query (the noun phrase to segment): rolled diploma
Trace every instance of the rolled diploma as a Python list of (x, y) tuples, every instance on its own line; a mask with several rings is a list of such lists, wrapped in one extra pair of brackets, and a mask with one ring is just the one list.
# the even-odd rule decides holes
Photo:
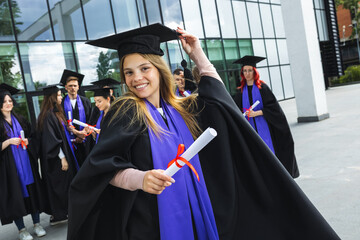
[(185, 91), (182, 93), (186, 96), (184, 97), (187, 97), (191, 95), (186, 91)]
[[(25, 138), (25, 134), (23, 130), (21, 130), (20, 133), (21, 138), (24, 142)], [(26, 150), (26, 146), (24, 144), (23, 146), (23, 150)]]
[(96, 128), (87, 124), (82, 122), (75, 119), (74, 118), (72, 122), (75, 124), (80, 125), (78, 126), (88, 127), (93, 130), (100, 130)]
[[(260, 103), (258, 99), (250, 108), (252, 110)], [(246, 116), (246, 110), (243, 114), (243, 116)]]
[[(68, 120), (70, 120), (69, 123), (69, 125), (73, 125), (71, 119), (72, 121), (71, 111), (68, 111)], [(73, 132), (69, 132), (71, 133), (72, 136), (73, 134)]]
[[(217, 136), (217, 133), (215, 129), (211, 128), (207, 128), (193, 143), (181, 156), (182, 157), (189, 161), (204, 147), (215, 137)], [(176, 166), (176, 165), (175, 161), (171, 166), (166, 169), (164, 173), (170, 177), (174, 175), (180, 168)], [(180, 160), (177, 162), (182, 166), (186, 165)]]

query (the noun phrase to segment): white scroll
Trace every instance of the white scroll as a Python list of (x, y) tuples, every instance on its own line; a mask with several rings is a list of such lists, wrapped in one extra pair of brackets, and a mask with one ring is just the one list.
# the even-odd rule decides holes
[(81, 121), (75, 119), (74, 118), (72, 122), (75, 124), (80, 125), (78, 126), (88, 127), (93, 130), (97, 130), (95, 131), (100, 130), (95, 127), (89, 125), (89, 124), (81, 122)]
[[(25, 139), (25, 134), (23, 130), (22, 131), (21, 129), (20, 134), (22, 141), (26, 140)], [(25, 149), (26, 151), (26, 145), (25, 144), (22, 146), (24, 151)]]
[[(188, 161), (189, 161), (203, 148), (214, 138), (218, 135), (215, 129), (211, 128), (207, 128), (193, 143), (193, 144), (180, 156)], [(170, 177), (174, 175), (177, 171), (181, 169), (182, 168), (177, 167), (176, 163), (174, 162), (171, 166), (166, 169), (164, 173)], [(185, 163), (180, 160), (178, 160), (178, 164), (184, 167)]]
[[(258, 99), (250, 108), (252, 110), (260, 103)], [(247, 111), (246, 110), (243, 114), (243, 116), (246, 116)]]

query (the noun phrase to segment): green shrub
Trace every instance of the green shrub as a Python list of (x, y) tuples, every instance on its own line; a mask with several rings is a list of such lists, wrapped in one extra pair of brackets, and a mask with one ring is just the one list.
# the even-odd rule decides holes
[(343, 83), (353, 82), (356, 81), (360, 81), (360, 65), (353, 65), (355, 66), (350, 66), (345, 70), (345, 74), (338, 79), (340, 84)]

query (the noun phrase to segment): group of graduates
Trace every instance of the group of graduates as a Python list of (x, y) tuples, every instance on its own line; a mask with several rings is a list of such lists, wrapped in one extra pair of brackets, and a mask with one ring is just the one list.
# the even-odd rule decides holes
[[(89, 99), (77, 94), (84, 75), (65, 70), (61, 82), (68, 94), (63, 100), (61, 91), (56, 85), (44, 87), (44, 97), (35, 134), (31, 134), (30, 127), (25, 120), (13, 112), (15, 90), (9, 86), (0, 86), (1, 121), (0, 128), (2, 150), (0, 163), (1, 179), (0, 214), (2, 225), (15, 221), (20, 233), (20, 239), (33, 239), (23, 225), (22, 217), (31, 213), (34, 221), (34, 231), (38, 237), (46, 233), (39, 224), (39, 213), (45, 212), (51, 215), (50, 225), (68, 221), (68, 239), (130, 239), (277, 239), (340, 239), (293, 180), (300, 175), (294, 153), (294, 144), (285, 116), (270, 89), (260, 78), (255, 65), (264, 58), (246, 56), (235, 62), (242, 64), (240, 86), (236, 95), (230, 96), (217, 72), (204, 53), (197, 38), (180, 28), (175, 31), (160, 24), (153, 24), (88, 42), (92, 45), (118, 50), (121, 77), (128, 89), (127, 93), (115, 100), (112, 96), (112, 85), (116, 83), (103, 80), (96, 82), (100, 86), (93, 91), (96, 108), (92, 109)], [(180, 40), (184, 50), (197, 67), (193, 72), (195, 82), (185, 80), (191, 78), (186, 63), (182, 62), (183, 69), (175, 70), (173, 75), (164, 60), (160, 43), (172, 40)], [(217, 131), (217, 136), (190, 160), (179, 157), (209, 126)], [(175, 175), (169, 176), (163, 173), (172, 159), (181, 168)], [(37, 169), (37, 156), (40, 157), (42, 180)], [(74, 124), (74, 118), (89, 125), (84, 127)], [(21, 130), (25, 131), (25, 138), (21, 138)], [(252, 106), (258, 100), (258, 106)]]

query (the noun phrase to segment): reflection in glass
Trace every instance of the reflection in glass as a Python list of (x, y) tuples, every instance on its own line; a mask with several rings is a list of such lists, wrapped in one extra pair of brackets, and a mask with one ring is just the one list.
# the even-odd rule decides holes
[(83, 18), (79, 0), (65, 0), (61, 1), (57, 0), (49, 0), (50, 12), (54, 29), (55, 36), (56, 40), (86, 40), (86, 36)]
[[(255, 56), (267, 57), (266, 54), (264, 44), (264, 40), (252, 40), (253, 50)], [(258, 67), (265, 66), (267, 65), (267, 59), (265, 59), (257, 64)]]
[(23, 68), (25, 77), (25, 81), (28, 91), (34, 91), (43, 86), (52, 84), (59, 83), (62, 73), (65, 68), (71, 70), (76, 71), (75, 66), (72, 55), (70, 43), (20, 43), (19, 45), (22, 63)]
[(271, 81), (269, 75), (269, 69), (266, 67), (260, 67), (262, 68), (257, 68), (258, 71), (260, 76), (260, 80), (264, 81), (269, 87), (271, 90), (272, 86)]
[(206, 40), (206, 42), (208, 53), (208, 57), (210, 61), (215, 67), (218, 70), (225, 70), (225, 65), (224, 56), (222, 48), (222, 42), (219, 40)]
[(238, 40), (240, 51), (240, 57), (243, 57), (247, 55), (254, 55), (253, 53), (253, 49), (251, 40), (250, 39), (248, 40)]
[(89, 85), (90, 82), (109, 77), (120, 80), (119, 61), (117, 51), (113, 50), (96, 47), (82, 43), (76, 43), (74, 47), (75, 47), (76, 55), (78, 59), (79, 72), (85, 75), (82, 85)]
[(50, 19), (48, 14), (48, 10), (46, 1), (42, 0), (33, 0), (29, 1), (16, 1), (18, 6), (12, 9), (14, 16), (18, 16), (14, 20), (17, 22), (16, 27), (19, 31), (17, 35), (18, 40), (30, 41), (35, 40), (53, 40), (53, 37), (50, 23)]
[(249, 19), (249, 23), (251, 31), (251, 34), (252, 38), (261, 38), (263, 37), (261, 24), (259, 10), (259, 4), (257, 3), (247, 3), (247, 8)]
[(227, 0), (217, 0), (218, 12), (219, 12), (220, 24), (222, 32), (222, 37), (225, 38), (236, 38), (235, 29), (232, 11), (231, 1)]
[[(10, 12), (8, 4), (8, 2), (4, 0), (0, 2), (0, 39), (1, 41), (5, 41), (14, 40), (14, 36), (13, 29)], [(17, 2), (15, 1), (11, 1), (12, 7), (16, 12), (17, 10), (17, 17), (19, 13), (19, 9), (17, 6)], [(16, 15), (15, 18), (16, 20)]]
[(275, 40), (271, 40), (267, 39), (265, 40), (267, 55), (268, 65), (277, 65), (279, 64), (278, 59), (277, 49), (276, 45)]
[(168, 27), (175, 29), (179, 26), (179, 27), (183, 28), (183, 21), (182, 19), (180, 5), (179, 0), (161, 0), (161, 6), (164, 24)]
[(288, 54), (287, 49), (287, 44), (285, 39), (279, 39), (278, 41), (277, 39), (278, 50), (280, 62), (280, 64), (288, 64), (289, 62)]
[[(181, 63), (183, 56), (188, 63), (189, 63), (188, 56), (183, 50), (181, 46), (180, 48), (179, 45), (177, 41), (171, 41), (167, 42), (167, 43), (170, 60), (170, 65), (171, 71), (173, 71), (177, 68), (182, 68)], [(190, 64), (188, 64), (188, 68), (190, 69)], [(180, 51), (181, 48), (181, 53)], [(181, 54), (182, 51), (182, 56)]]
[(112, 0), (112, 6), (114, 14), (116, 29), (117, 33), (140, 27), (139, 22), (138, 14), (136, 6), (136, 2), (132, 0)]
[(229, 90), (231, 95), (235, 94), (238, 86), (240, 86), (240, 78), (241, 80), (240, 74), (240, 70), (231, 70), (233, 71), (228, 71), (227, 74), (229, 85)]
[(200, 16), (200, 11), (199, 6), (197, 1), (189, 0), (181, 0), (181, 2), (185, 28), (189, 33), (195, 34), (199, 38), (204, 38), (204, 32)]
[(272, 91), (277, 99), (278, 100), (284, 99), (284, 97), (282, 83), (280, 72), (280, 68), (278, 67), (269, 67), (271, 79), (272, 87)]
[(274, 36), (274, 30), (272, 18), (271, 14), (270, 5), (268, 4), (258, 4), (260, 5), (261, 17), (264, 34), (264, 37), (267, 38), (273, 38)]
[(290, 65), (285, 65), (287, 66), (281, 66), (281, 71), (283, 82), (284, 90), (285, 94), (285, 98), (290, 98), (294, 97), (294, 95), (292, 79), (290, 67)]
[(214, 37), (220, 37), (220, 33), (218, 23), (217, 13), (216, 11), (215, 4), (214, 0), (200, 0), (203, 20), (205, 31), (205, 36), (209, 38)]
[(250, 38), (250, 33), (247, 14), (245, 3), (246, 2), (234, 1), (233, 2), (233, 7), (235, 18), (237, 32), (238, 38)]
[(237, 40), (223, 40), (225, 55), (227, 69), (239, 69), (241, 65), (237, 64), (233, 64), (233, 62), (240, 58), (239, 56), (239, 52), (237, 46)]
[(38, 96), (33, 96), (32, 99), (35, 115), (36, 120), (37, 119), (40, 113), (41, 109), (41, 105), (43, 101), (44, 97), (45, 96), (42, 95)]
[(161, 23), (161, 17), (158, 0), (145, 0), (145, 4), (148, 20), (149, 25), (155, 23)]
[(88, 34), (89, 39), (94, 39), (102, 37), (109, 35), (114, 34), (114, 26), (113, 22), (109, 3), (104, 4), (104, 1), (100, 0), (91, 0), (87, 1), (83, 1), (83, 6), (86, 23)]
[(225, 86), (228, 92), (229, 91), (230, 93), (230, 88), (228, 80), (227, 76), (228, 78), (228, 76), (227, 72), (223, 71), (218, 71), (218, 73)]
[(0, 83), (5, 83), (21, 90), (24, 89), (22, 77), (19, 66), (18, 60), (18, 56), (15, 44), (9, 44), (0, 44)]
[(146, 16), (145, 13), (145, 9), (143, 0), (137, 0), (138, 14), (139, 14), (141, 26), (146, 26), (147, 24)]
[(17, 94), (13, 96), (16, 102), (16, 104), (13, 109), (13, 111), (19, 115), (20, 115), (26, 119), (26, 120), (30, 122), (30, 115), (28, 109), (28, 107), (25, 94)]
[(285, 32), (283, 22), (282, 14), (281, 10), (281, 6), (273, 5), (272, 6), (272, 10), (274, 22), (275, 31), (277, 39), (278, 38), (285, 38)]

